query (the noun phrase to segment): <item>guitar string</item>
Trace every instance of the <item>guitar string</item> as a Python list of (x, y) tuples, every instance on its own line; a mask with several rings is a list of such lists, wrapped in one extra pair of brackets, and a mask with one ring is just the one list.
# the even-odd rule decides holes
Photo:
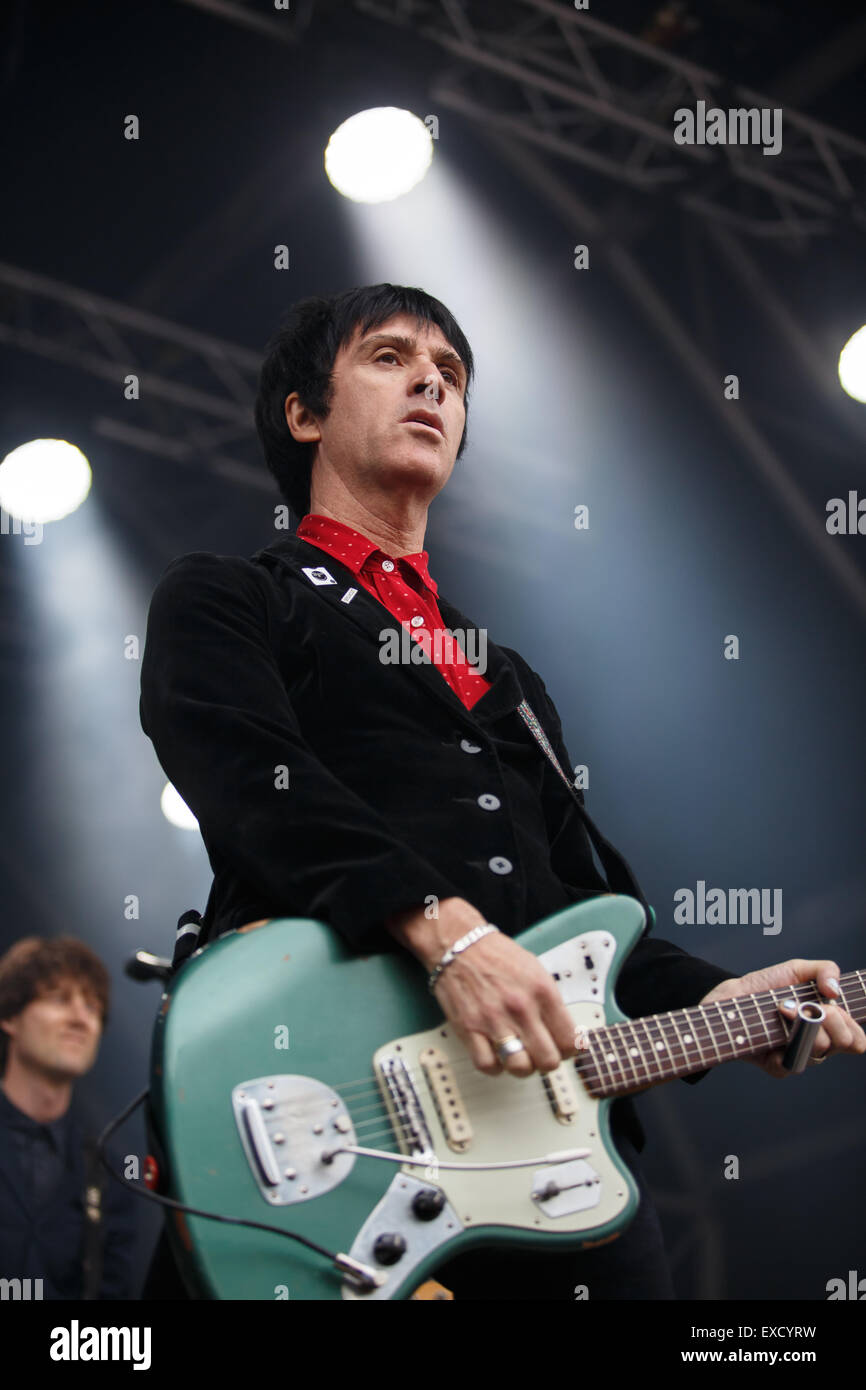
[[(658, 1064), (668, 1063), (671, 1076), (680, 1064), (670, 1053), (671, 1046), (681, 1052), (684, 1059), (689, 1056), (672, 1020), (673, 1015), (688, 1015), (681, 1019), (681, 1026), (695, 1037), (702, 1029), (704, 1035), (698, 1037), (691, 1057), (699, 1069), (749, 1054), (750, 1046), (739, 1049), (730, 1041), (717, 1037), (716, 1045), (712, 1043), (712, 1024), (723, 1020), (688, 1016), (702, 1009), (719, 1011), (723, 1006), (736, 1006), (734, 1024), (741, 1033), (744, 1029), (748, 1045), (765, 1039), (750, 1036), (751, 1030), (766, 1029), (765, 1023), (782, 1023), (782, 1017), (775, 1012), (778, 1002), (772, 996), (797, 997), (800, 1002), (832, 1002), (827, 996), (819, 996), (813, 984), (807, 982), (797, 986), (781, 988), (704, 1005), (586, 1029), (587, 1034), (606, 1032), (613, 1035), (606, 1040), (612, 1045), (643, 1048), (639, 1057), (616, 1057), (613, 1063), (597, 1061), (588, 1048), (565, 1060), (590, 1067), (621, 1066), (645, 1075), (632, 1078), (635, 1085), (657, 1079)], [(368, 1076), (334, 1084), (330, 1088), (341, 1095), (353, 1088), (365, 1086), (366, 1090), (342, 1098), (348, 1103), (364, 1100), (366, 1096), (381, 1097), (381, 1091), (375, 1076)], [(484, 1076), (469, 1058), (450, 1064), (450, 1073), (456, 1080), (466, 1075), (480, 1085), (460, 1088), (464, 1095), (475, 1093), (495, 1077)], [(641, 1028), (647, 1033), (651, 1024), (662, 1034), (667, 1031), (669, 1044), (666, 1056), (661, 1056), (658, 1049), (647, 1049), (647, 1039), (622, 1036), (626, 1031)], [(776, 1042), (770, 1042), (766, 1050), (770, 1051), (782, 1046), (786, 1040), (784, 1036)], [(762, 1004), (772, 1009), (769, 1020), (764, 1021)], [(517, 1081), (526, 1079), (505, 1071), (496, 1075), (512, 1075)], [(747, 1009), (752, 1017), (744, 1020), (739, 1014)], [(593, 1039), (596, 1050), (603, 1040)], [(849, 1008), (845, 1008), (854, 1019), (858, 1016)], [(410, 1074), (417, 1083), (413, 1068), (408, 1068)], [(651, 1057), (655, 1066), (649, 1067), (647, 1057)], [(309, 1101), (314, 1109), (317, 1102)]]
[[(826, 996), (819, 996), (813, 985), (808, 982), (797, 986), (781, 988), (752, 995), (739, 996), (734, 999), (713, 1001), (708, 1004), (691, 1006), (687, 1009), (673, 1011), (586, 1029), (587, 1034), (646, 1027), (651, 1024), (658, 1028), (666, 1028), (678, 1046), (675, 1024), (671, 1020), (682, 1015), (693, 1015), (700, 1010), (719, 1010), (736, 1005), (738, 1010), (749, 1009), (753, 1016), (744, 1024), (748, 1029), (760, 1027), (766, 1032), (763, 1014), (765, 1006), (770, 1009), (770, 1022), (781, 1023), (783, 1018), (776, 1012), (780, 999), (774, 999), (774, 994), (783, 998), (796, 996), (800, 1002), (822, 1002), (829, 1005), (832, 1001)], [(722, 1022), (722, 1019), (708, 1019), (702, 1015), (698, 1017), (682, 1017), (682, 1026), (693, 1032), (702, 1028), (707, 1036), (712, 1037), (712, 1022)], [(471, 1060), (451, 1063), (452, 1074), (479, 1071)], [(333, 1089), (338, 1091), (370, 1082), (368, 1077), (336, 1084)], [(783, 1036), (776, 1042), (769, 1042), (767, 1051), (783, 1045), (786, 1040)], [(713, 1062), (729, 1059), (716, 1056), (711, 1043), (708, 1054)], [(843, 1003), (844, 1010), (856, 1020), (859, 1014)], [(729, 1042), (721, 1041), (722, 1050), (732, 1047)], [(730, 1053), (731, 1058), (739, 1054), (735, 1048)], [(734, 1010), (736, 1023), (743, 1022)], [(576, 1054), (570, 1060), (577, 1060), (584, 1054)], [(708, 1041), (706, 1036), (699, 1039), (703, 1045)], [(750, 1042), (765, 1040), (751, 1037)], [(621, 1031), (619, 1037), (614, 1037), (613, 1041), (621, 1040)], [(704, 1056), (701, 1048), (699, 1055)]]
[[(376, 1096), (370, 1104), (350, 1109), (356, 1137), (367, 1145), (380, 1135), (393, 1139), (403, 1133), (407, 1140), (412, 1138), (414, 1133), (411, 1120), (403, 1120), (395, 1113), (390, 1113), (375, 1081), (369, 1089)], [(643, 1088), (649, 1078), (624, 1074), (614, 1079), (613, 1086), (600, 1074), (603, 1069), (594, 1057), (584, 1052), (579, 1059), (572, 1059), (580, 1076), (582, 1069), (595, 1073), (608, 1095), (620, 1093)], [(527, 1104), (515, 1106), (513, 1096), (511, 1102), (493, 1109), (507, 1109), (510, 1119), (519, 1118), (521, 1114), (531, 1110), (537, 1111), (541, 1106), (545, 1111), (550, 1102), (549, 1095), (536, 1088), (531, 1095), (526, 1096)], [(407, 1070), (416, 1090), (425, 1092), (435, 1107), (435, 1096), (424, 1073), (419, 1076), (414, 1075), (415, 1069), (407, 1066)], [(669, 1077), (684, 1074), (676, 1069), (680, 1065), (673, 1057), (660, 1059), (669, 1066), (662, 1066), (660, 1079), (664, 1079), (664, 1071), (668, 1070)], [(607, 1064), (607, 1069), (612, 1071), (614, 1065), (618, 1066), (625, 1072), (629, 1069), (634, 1072), (638, 1064), (630, 1061), (624, 1068), (622, 1059), (616, 1058), (614, 1064)], [(357, 1118), (361, 1111), (372, 1109), (381, 1112), (364, 1120)], [(696, 1069), (703, 1069), (706, 1059), (696, 1059)], [(731, 1044), (723, 1041), (720, 1050), (731, 1048)], [(711, 1063), (728, 1059), (724, 1056), (711, 1059)], [(650, 1021), (658, 1022), (663, 1016), (650, 1016)], [(480, 1084), (488, 1079), (476, 1073)], [(730, 1058), (740, 1055), (735, 1049), (730, 1052)], [(756, 1002), (752, 1007), (760, 1016), (760, 1010)], [(734, 1001), (716, 1001), (719, 1006)], [(740, 999), (751, 1000), (752, 996), (740, 996)], [(658, 1054), (652, 1054), (657, 1061)], [(371, 1130), (370, 1126), (379, 1126)], [(798, 986), (802, 989), (808, 986)]]
[[(380, 1135), (387, 1139), (398, 1140), (401, 1133), (408, 1142), (416, 1135), (410, 1120), (401, 1120), (397, 1114), (390, 1115), (385, 1101), (379, 1093), (374, 1102), (361, 1108), (378, 1109), (381, 1113), (359, 1121), (357, 1110), (350, 1110), (357, 1139), (368, 1147)], [(513, 1097), (510, 1103), (492, 1108), (495, 1110), (507, 1110), (510, 1118), (519, 1120), (521, 1114), (532, 1110), (537, 1112), (540, 1106), (546, 1114), (549, 1097), (536, 1088), (533, 1094), (527, 1097), (527, 1103), (515, 1105)], [(409, 1068), (410, 1075), (417, 1089), (426, 1090), (429, 1100), (435, 1104), (435, 1099), (425, 1076), (413, 1077)], [(635, 1087), (635, 1078), (623, 1077), (618, 1083), (625, 1092)], [(638, 1088), (643, 1079), (637, 1078)], [(391, 1152), (405, 1152), (399, 1149)], [(373, 1130), (370, 1126), (379, 1126)]]
[[(604, 1068), (591, 1055), (583, 1053), (579, 1060), (583, 1067), (577, 1065), (579, 1059), (574, 1059), (577, 1071), (590, 1094), (594, 1094), (591, 1083), (594, 1079), (601, 1088), (601, 1098), (610, 1098), (644, 1088), (650, 1078), (626, 1074), (628, 1070), (635, 1071), (636, 1065), (633, 1061), (625, 1068), (620, 1060), (604, 1065), (611, 1074), (614, 1066), (619, 1066), (621, 1074), (607, 1079), (603, 1074)], [(403, 1131), (408, 1139), (412, 1134), (411, 1120), (401, 1121), (397, 1113), (389, 1114), (386, 1104), (376, 1083), (372, 1081), (368, 1093), (374, 1096), (373, 1102), (361, 1108), (379, 1110), (380, 1114), (356, 1122), (357, 1109), (349, 1108), (356, 1134), (368, 1142), (378, 1133), (393, 1137)], [(532, 1094), (526, 1096), (527, 1104), (515, 1106), (514, 1099), (493, 1109), (507, 1109), (510, 1118), (520, 1117), (520, 1112), (550, 1104), (548, 1095), (536, 1088)], [(415, 1089), (423, 1091), (435, 1108), (435, 1098), (425, 1076), (414, 1076), (413, 1069), (407, 1068)], [(677, 1063), (667, 1056), (656, 1080), (670, 1079), (684, 1073), (676, 1071)], [(375, 1132), (367, 1132), (370, 1125), (380, 1125)], [(711, 1064), (729, 1059), (723, 1056), (712, 1060)], [(488, 1079), (476, 1073), (480, 1085)], [(698, 1061), (696, 1069), (702, 1069), (705, 1061)], [(584, 1077), (581, 1071), (590, 1071), (590, 1077)], [(348, 1109), (354, 1102), (345, 1102)], [(738, 1054), (731, 1052), (731, 1058)], [(723, 1043), (722, 1048), (730, 1046)], [(365, 1134), (357, 1133), (363, 1129)]]
[[(612, 1098), (624, 1092), (643, 1089), (651, 1077), (621, 1075), (610, 1080), (602, 1075), (605, 1069), (612, 1073), (615, 1066), (623, 1071), (649, 1070), (642, 1053), (638, 1060), (627, 1061), (614, 1053), (614, 1063), (602, 1062), (589, 1050), (585, 1050), (576, 1057), (565, 1060), (574, 1062), (576, 1071), (589, 1092), (593, 1094), (591, 1086), (587, 1085), (587, 1080), (597, 1080), (603, 1089), (601, 1098)], [(360, 1109), (378, 1109), (381, 1113), (362, 1121), (354, 1119), (357, 1111), (351, 1112), (356, 1137), (367, 1146), (380, 1135), (393, 1141), (402, 1131), (407, 1142), (414, 1136), (411, 1120), (401, 1120), (396, 1113), (390, 1113), (375, 1078), (367, 1077), (333, 1087), (335, 1091), (363, 1085), (367, 1087), (367, 1094), (374, 1098)], [(775, 995), (795, 996), (802, 1001), (821, 999), (813, 982), (806, 982), (799, 985), (723, 1001), (712, 1001), (718, 1010), (725, 1005), (737, 1004), (737, 1013), (747, 1008), (757, 1015), (760, 1025), (766, 1032), (766, 1022), (762, 1015), (761, 1004), (766, 1001), (775, 1006)], [(587, 1032), (600, 1032), (617, 1029), (623, 1030), (638, 1025), (648, 1032), (650, 1023), (661, 1033), (665, 1024), (670, 1030), (672, 1013), (665, 1015), (652, 1015), (645, 1018), (601, 1027)], [(515, 1106), (513, 1096), (509, 1104), (494, 1109), (507, 1109), (511, 1119), (519, 1118), (520, 1114), (531, 1109), (537, 1111), (540, 1105), (550, 1104), (549, 1095), (536, 1088), (533, 1094), (527, 1097), (527, 1104)], [(660, 1059), (658, 1052), (651, 1052), (652, 1060), (663, 1063), (655, 1079), (664, 1081), (666, 1069), (670, 1078), (684, 1073), (676, 1070), (681, 1064), (669, 1054)], [(416, 1091), (423, 1090), (435, 1109), (436, 1099), (425, 1073), (415, 1075), (415, 1068), (406, 1067)], [(732, 1044), (723, 1039), (716, 1049), (723, 1055), (709, 1058), (711, 1065), (743, 1055)], [(466, 1066), (479, 1086), (462, 1087), (462, 1094), (469, 1096), (490, 1079), (479, 1072), (471, 1061)], [(697, 1024), (712, 1035), (708, 1020), (702, 1016), (689, 1022), (691, 1032), (697, 1032)], [(362, 1092), (353, 1097), (343, 1099), (347, 1107), (367, 1098)], [(701, 1057), (696, 1059), (696, 1069), (702, 1069), (707, 1064), (701, 1047)], [(862, 984), (859, 978), (860, 971), (850, 978), (862, 989)], [(770, 1021), (781, 1022), (781, 1016), (771, 1011)], [(685, 1053), (684, 1045), (677, 1036), (676, 1044)], [(692, 1010), (712, 1007), (707, 1006), (691, 1006)], [(592, 1074), (588, 1079), (582, 1075), (587, 1070)], [(743, 1026), (744, 1021), (735, 1017), (735, 1022)], [(390, 1152), (403, 1153), (404, 1149), (390, 1150)], [(621, 1044), (625, 1040), (620, 1036), (615, 1040)], [(849, 978), (843, 977), (846, 985), (850, 983)], [(745, 1023), (747, 1032), (752, 1023)], [(596, 1048), (602, 1040), (595, 1039)], [(530, 1078), (514, 1077), (516, 1081)], [(460, 1068), (454, 1066), (452, 1074)], [(771, 1043), (769, 1051), (777, 1044)], [(490, 1089), (483, 1085), (488, 1095)], [(435, 1162), (435, 1156), (431, 1161), (431, 1167)], [(689, 1011), (674, 1011), (681, 1014)], [(378, 1124), (378, 1129), (369, 1129)], [(730, 1057), (725, 1055), (730, 1049)]]
[[(353, 1117), (353, 1126), (360, 1140), (367, 1145), (380, 1134), (386, 1137), (399, 1136), (401, 1129), (407, 1138), (411, 1138), (413, 1133), (411, 1123), (402, 1121), (396, 1114), (389, 1116), (385, 1101), (380, 1096), (374, 1106), (386, 1113), (363, 1120), (355, 1120), (358, 1111), (350, 1111)], [(495, 1110), (507, 1110), (510, 1118), (519, 1119), (520, 1115), (530, 1110), (546, 1109), (550, 1102), (548, 1094), (536, 1088), (533, 1094), (527, 1098), (527, 1104), (515, 1106), (513, 1098), (510, 1103), (492, 1108)], [(613, 1087), (609, 1087), (603, 1076), (598, 1077), (608, 1094), (615, 1088), (627, 1092), (636, 1088), (641, 1089), (648, 1078), (623, 1076), (615, 1079)], [(419, 1082), (435, 1106), (435, 1098), (425, 1075), (414, 1077), (412, 1068), (407, 1068), (417, 1090)], [(579, 1061), (586, 1064), (585, 1068), (598, 1074), (601, 1070), (594, 1059), (583, 1053)], [(671, 1058), (666, 1058), (670, 1063), (670, 1077), (683, 1074), (675, 1069), (680, 1065)], [(576, 1069), (580, 1075), (581, 1069), (577, 1059), (570, 1059), (575, 1061)], [(369, 1126), (379, 1124), (380, 1128), (374, 1131), (369, 1131)], [(742, 1054), (733, 1050), (730, 1059)], [(704, 1062), (698, 1062), (697, 1069), (703, 1069)], [(712, 1060), (717, 1061), (730, 1060), (722, 1057)], [(621, 1059), (612, 1064), (622, 1066)], [(630, 1065), (633, 1071), (636, 1065), (633, 1061)], [(722, 1047), (730, 1047), (730, 1044), (723, 1043)], [(362, 1108), (369, 1109), (374, 1107), (368, 1105)], [(382, 1119), (387, 1122), (382, 1126)], [(514, 1078), (519, 1081), (525, 1078)]]

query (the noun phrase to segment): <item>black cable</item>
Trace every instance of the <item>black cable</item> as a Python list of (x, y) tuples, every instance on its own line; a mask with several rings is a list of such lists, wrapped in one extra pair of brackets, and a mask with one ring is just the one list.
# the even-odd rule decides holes
[(334, 1262), (338, 1259), (337, 1254), (300, 1234), (257, 1221), (228, 1216), (195, 1208), (137, 1186), (113, 1170), (104, 1149), (109, 1137), (150, 1094), (147, 1087), (121, 1114), (110, 1121), (96, 1142), (96, 1150), (100, 1160), (109, 1174), (127, 1190), (131, 1191), (136, 1195), (156, 1202), (164, 1207), (228, 1224), (235, 1224), (283, 1236), (297, 1241)]

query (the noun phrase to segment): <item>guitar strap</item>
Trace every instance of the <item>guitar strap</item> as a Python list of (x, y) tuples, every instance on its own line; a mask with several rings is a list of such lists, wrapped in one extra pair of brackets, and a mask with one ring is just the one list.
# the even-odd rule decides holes
[(636, 898), (644, 908), (648, 922), (654, 919), (654, 914), (641, 891), (634, 874), (626, 860), (600, 832), (588, 814), (576, 789), (564, 772), (546, 735), (525, 697), (518, 707), (518, 712), (545, 754), (550, 760), (573, 797), (579, 814), (604, 868), (610, 888), (615, 892)]

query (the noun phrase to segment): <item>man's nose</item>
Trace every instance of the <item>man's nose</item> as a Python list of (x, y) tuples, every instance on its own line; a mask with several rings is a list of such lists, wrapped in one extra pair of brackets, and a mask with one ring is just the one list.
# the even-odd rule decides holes
[(429, 370), (422, 381), (417, 382), (415, 388), (416, 394), (422, 394), (438, 403), (441, 397), (443, 381), (441, 376), (436, 370)]
[(94, 1010), (85, 996), (79, 994), (71, 999), (68, 1006), (70, 1019), (92, 1028), (96, 1020)]

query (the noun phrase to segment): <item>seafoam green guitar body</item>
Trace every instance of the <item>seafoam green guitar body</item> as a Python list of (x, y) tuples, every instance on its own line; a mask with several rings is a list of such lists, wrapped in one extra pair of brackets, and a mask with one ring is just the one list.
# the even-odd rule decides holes
[[(634, 1178), (611, 1145), (608, 1101), (588, 1094), (572, 1058), (550, 1077), (483, 1076), (445, 1021), (418, 962), (406, 951), (360, 957), (348, 951), (334, 930), (313, 920), (277, 919), (256, 930), (225, 935), (195, 954), (168, 985), (156, 1025), (152, 1057), (151, 1120), (168, 1172), (168, 1195), (190, 1206), (299, 1232), (333, 1252), (348, 1253), (383, 1281), (366, 1292), (324, 1256), (282, 1236), (187, 1215), (169, 1222), (172, 1245), (192, 1296), (222, 1299), (406, 1299), (442, 1263), (472, 1246), (512, 1243), (528, 1248), (574, 1251), (617, 1236), (634, 1216), (639, 1198)], [(554, 973), (576, 1027), (594, 1028), (624, 1020), (612, 996), (619, 969), (644, 927), (643, 909), (632, 897), (606, 895), (555, 914), (515, 938)], [(420, 1167), (332, 1150), (341, 1145), (425, 1154)], [(444, 1164), (490, 1164), (528, 1158), (542, 1160), (525, 1167), (456, 1170)], [(544, 1158), (572, 1149), (591, 1150), (586, 1158), (544, 1163)]]

